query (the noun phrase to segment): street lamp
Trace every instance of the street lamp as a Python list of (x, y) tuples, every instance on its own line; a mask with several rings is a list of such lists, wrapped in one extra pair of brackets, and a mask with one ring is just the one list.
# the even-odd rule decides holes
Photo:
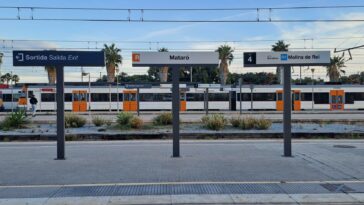
[(1, 65), (3, 61), (2, 61), (4, 54), (0, 52), (0, 77), (1, 75)]
[(117, 112), (119, 112), (119, 100), (120, 102), (119, 97), (119, 79), (118, 81), (119, 73), (119, 68), (117, 68), (115, 69), (117, 76), (116, 74), (116, 79), (117, 93)]
[(315, 69), (313, 68), (311, 68), (312, 76), (312, 110), (314, 110), (314, 73)]

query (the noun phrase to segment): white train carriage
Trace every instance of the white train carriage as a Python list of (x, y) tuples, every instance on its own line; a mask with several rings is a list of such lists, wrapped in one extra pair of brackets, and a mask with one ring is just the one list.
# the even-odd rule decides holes
[[(132, 111), (137, 109), (137, 100), (139, 97), (139, 102), (140, 110), (170, 110), (172, 106), (171, 103), (171, 85), (166, 85), (149, 88), (140, 88), (138, 94), (136, 89), (125, 89), (124, 87), (108, 86), (93, 86), (89, 89), (87, 85), (75, 86), (69, 86), (65, 85), (65, 110), (69, 111), (80, 112), (89, 110), (94, 111), (114, 111), (119, 110)], [(252, 86), (248, 85), (242, 86), (241, 92), (239, 87), (227, 87), (222, 89), (218, 86), (207, 88), (202, 86), (190, 88), (186, 88), (186, 85), (181, 85), (181, 110), (204, 110), (207, 106), (209, 110), (236, 110), (240, 108), (240, 99), (242, 104), (242, 109), (247, 110), (283, 110), (283, 93), (281, 85), (256, 85)], [(292, 85), (292, 109), (297, 111), (302, 110), (353, 110), (364, 109), (364, 85)], [(20, 107), (30, 108), (28, 97), (33, 94), (39, 100), (38, 111), (55, 111), (56, 107), (55, 97), (56, 99), (55, 86), (39, 85), (29, 85), (25, 93), (24, 88), (19, 87), (0, 89), (0, 98), (6, 111)], [(208, 99), (208, 105), (205, 104), (205, 99)]]

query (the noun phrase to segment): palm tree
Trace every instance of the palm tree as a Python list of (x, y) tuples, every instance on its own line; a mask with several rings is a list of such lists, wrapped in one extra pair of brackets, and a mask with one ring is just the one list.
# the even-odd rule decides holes
[(46, 71), (48, 76), (48, 80), (49, 84), (55, 84), (56, 82), (56, 67), (52, 66), (45, 66), (45, 71)]
[(231, 63), (234, 58), (233, 54), (233, 50), (230, 46), (226, 45), (222, 45), (216, 50), (219, 54), (220, 63), (219, 67), (220, 77), (220, 81), (221, 85), (225, 85), (226, 83), (227, 77), (229, 73), (229, 69), (228, 67)]
[[(272, 51), (277, 52), (281, 52), (288, 51), (290, 44), (284, 44), (286, 43), (282, 40), (280, 40), (273, 45), (272, 46)], [(281, 67), (277, 67), (276, 69), (276, 73), (278, 81), (282, 84), (283, 80), (281, 75), (282, 71)]]
[(8, 73), (4, 74), (4, 75), (0, 77), (2, 82), (6, 82), (7, 85), (9, 85), (9, 83), (12, 79), (12, 75), (9, 73)]
[(121, 52), (121, 49), (117, 48), (114, 43), (110, 46), (104, 44), (104, 48), (103, 51), (105, 52), (106, 62), (107, 80), (107, 82), (111, 83), (115, 81), (115, 70), (120, 66), (118, 65), (122, 63), (122, 57), (119, 53)]
[(20, 79), (18, 75), (13, 75), (11, 80), (15, 83), (19, 82)]
[(332, 82), (336, 82), (340, 80), (341, 74), (345, 74), (345, 70), (341, 69), (347, 66), (345, 66), (345, 61), (343, 56), (339, 57), (340, 56), (335, 56), (332, 58), (330, 58), (330, 64), (331, 65), (327, 66), (327, 75), (329, 78), (331, 83)]
[[(159, 73), (160, 82), (167, 82), (168, 80), (168, 70), (169, 70), (168, 66), (163, 66), (165, 67), (161, 67)], [(161, 48), (157, 51), (160, 52), (168, 52), (168, 49), (163, 47), (164, 48)]]

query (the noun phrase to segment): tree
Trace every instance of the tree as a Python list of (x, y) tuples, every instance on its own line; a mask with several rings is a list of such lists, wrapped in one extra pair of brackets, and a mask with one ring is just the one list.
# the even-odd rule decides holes
[(2, 82), (6, 82), (7, 85), (9, 85), (9, 83), (12, 79), (12, 75), (9, 73), (5, 73), (7, 74), (2, 75), (0, 78)]
[[(168, 66), (163, 66), (165, 67), (160, 68), (159, 76), (160, 82), (167, 82), (168, 80), (168, 73), (169, 69)], [(161, 48), (157, 51), (162, 52), (168, 52), (168, 49), (166, 48)]]
[(150, 67), (148, 71), (148, 78), (153, 82), (159, 82), (160, 80), (160, 71), (156, 68)]
[(338, 82), (341, 76), (341, 74), (345, 74), (345, 70), (341, 69), (347, 66), (345, 66), (345, 61), (343, 56), (335, 56), (332, 58), (330, 58), (330, 65), (326, 67), (327, 73), (328, 78), (329, 76), (330, 82)]
[[(272, 46), (272, 51), (277, 52), (281, 52), (288, 51), (290, 44), (284, 44), (286, 43), (282, 40), (280, 40), (273, 45)], [(282, 76), (282, 69), (281, 67), (277, 67), (276, 70), (276, 74), (279, 82), (282, 84), (283, 81)]]
[(45, 66), (45, 70), (46, 70), (48, 76), (48, 80), (49, 84), (55, 84), (56, 82), (56, 67), (52, 66)]
[(13, 75), (12, 77), (12, 81), (16, 83), (18, 83), (20, 79), (18, 75)]
[(122, 62), (122, 57), (119, 53), (121, 52), (121, 49), (117, 48), (114, 43), (110, 46), (104, 44), (104, 48), (103, 51), (105, 52), (106, 62), (107, 80), (107, 82), (111, 83), (115, 81), (115, 71), (117, 67), (118, 69), (119, 64), (123, 63)]
[(229, 73), (229, 68), (228, 68), (232, 61), (234, 57), (232, 53), (233, 53), (233, 49), (230, 46), (226, 45), (222, 45), (216, 50), (219, 54), (220, 63), (219, 67), (220, 77), (220, 81), (221, 85), (225, 85), (226, 83), (227, 77)]

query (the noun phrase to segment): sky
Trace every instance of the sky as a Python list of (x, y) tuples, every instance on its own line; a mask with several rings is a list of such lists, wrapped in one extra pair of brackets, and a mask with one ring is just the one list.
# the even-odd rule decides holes
[[(258, 17), (256, 11), (202, 11), (198, 12), (178, 11), (149, 11), (133, 10), (130, 14), (126, 11), (37, 10), (23, 9), (18, 13), (17, 9), (0, 9), (0, 19), (19, 17), (26, 20), (0, 20), (0, 51), (5, 54), (1, 68), (1, 73), (12, 72), (20, 76), (20, 82), (47, 82), (47, 75), (43, 67), (12, 67), (11, 50), (16, 49), (67, 49), (98, 50), (102, 49), (104, 43), (109, 44), (113, 42), (122, 50), (123, 62), (119, 70), (130, 75), (145, 74), (148, 68), (133, 68), (131, 64), (131, 51), (146, 50), (154, 51), (162, 47), (166, 47), (171, 51), (190, 50), (214, 51), (220, 45), (229, 44), (234, 50), (234, 59), (229, 70), (236, 73), (257, 72), (275, 72), (275, 68), (243, 68), (242, 52), (255, 51), (269, 51), (272, 44), (281, 39), (290, 44), (291, 50), (332, 50), (336, 48), (346, 48), (364, 44), (364, 22), (346, 22), (324, 23), (320, 22), (300, 23), (264, 23), (260, 22), (248, 23), (158, 23), (136, 22), (98, 22), (42, 21), (28, 20), (32, 18), (54, 18), (129, 19), (171, 19), (246, 20), (254, 20)], [(157, 8), (251, 8), (276, 7), (340, 5), (364, 5), (363, 0), (258, 0), (179, 0), (128, 0), (89, 0), (85, 1), (77, 0), (0, 0), (0, 6), (33, 7), (83, 7), (140, 9)], [(354, 8), (342, 9), (282, 10), (259, 10), (259, 19), (263, 20), (274, 19), (364, 19), (364, 8)], [(352, 50), (353, 60), (346, 62), (346, 75), (354, 74), (363, 71), (364, 60), (360, 60), (364, 55), (362, 49)], [(65, 70), (65, 81), (81, 81), (81, 68), (68, 66)], [(93, 81), (101, 75), (107, 74), (105, 68), (90, 68), (84, 67), (84, 72), (90, 72)], [(316, 78), (326, 79), (326, 71), (324, 67), (317, 67), (315, 73)], [(303, 77), (312, 75), (306, 67), (301, 69)], [(292, 75), (295, 79), (299, 77), (299, 69), (294, 67)], [(35, 41), (17, 41), (19, 40), (37, 40)], [(83, 42), (63, 42), (70, 41), (85, 41)]]

